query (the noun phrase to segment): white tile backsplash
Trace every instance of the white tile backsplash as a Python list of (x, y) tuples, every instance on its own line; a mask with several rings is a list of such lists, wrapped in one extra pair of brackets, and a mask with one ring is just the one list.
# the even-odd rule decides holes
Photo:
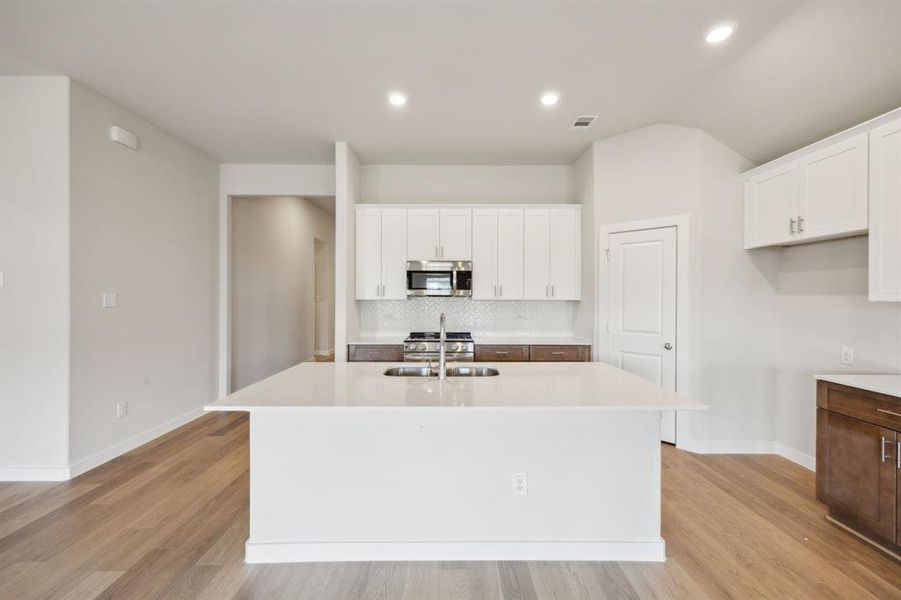
[(565, 336), (572, 335), (576, 302), (569, 301), (504, 301), (474, 300), (462, 298), (436, 298), (432, 297), (392, 301), (387, 300), (359, 301), (361, 335), (383, 335), (406, 334), (412, 331), (437, 331), (440, 313), (445, 312), (447, 319), (447, 330), (452, 331), (470, 331), (477, 335), (537, 334)]

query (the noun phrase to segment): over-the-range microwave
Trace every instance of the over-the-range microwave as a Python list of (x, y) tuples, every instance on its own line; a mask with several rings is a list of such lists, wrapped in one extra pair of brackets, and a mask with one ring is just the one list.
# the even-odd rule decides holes
[(472, 296), (472, 265), (471, 261), (407, 261), (407, 297), (426, 296)]

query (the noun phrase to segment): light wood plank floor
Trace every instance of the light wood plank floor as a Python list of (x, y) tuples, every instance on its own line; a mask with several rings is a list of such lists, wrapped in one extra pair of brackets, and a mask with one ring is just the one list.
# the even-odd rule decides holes
[(213, 413), (70, 482), (56, 484), (0, 483), (0, 599), (193, 598), (223, 600), (235, 598), (283, 599), (516, 600), (647, 598), (848, 598), (901, 598), (901, 565), (824, 520), (824, 507), (815, 501), (813, 474), (777, 456), (695, 456), (665, 445), (663, 524), (669, 559), (665, 564), (631, 563), (382, 563), (282, 565), (243, 565), (243, 543), (247, 535), (247, 419), (243, 414)]

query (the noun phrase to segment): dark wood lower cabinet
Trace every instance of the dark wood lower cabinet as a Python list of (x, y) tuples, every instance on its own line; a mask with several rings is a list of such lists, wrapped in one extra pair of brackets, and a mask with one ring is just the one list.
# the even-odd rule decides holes
[[(817, 455), (816, 488), (817, 498), (828, 506), (830, 517), (871, 539), (897, 552), (901, 548), (901, 460), (898, 453), (901, 449), (901, 433), (886, 426), (893, 424), (893, 412), (901, 416), (901, 399), (820, 381), (817, 394)], [(901, 417), (896, 417), (900, 426)]]
[(590, 361), (590, 346), (582, 345), (533, 345), (530, 349), (530, 361), (554, 362), (558, 361), (567, 362), (585, 362)]
[(586, 362), (590, 361), (591, 349), (589, 345), (512, 345), (508, 344), (498, 345), (475, 344), (475, 362)]
[(403, 361), (403, 345), (355, 344), (348, 345), (348, 362), (399, 362)]
[(529, 351), (530, 349), (528, 345), (490, 345), (480, 344), (475, 346), (474, 359), (477, 362), (525, 362), (529, 361)]

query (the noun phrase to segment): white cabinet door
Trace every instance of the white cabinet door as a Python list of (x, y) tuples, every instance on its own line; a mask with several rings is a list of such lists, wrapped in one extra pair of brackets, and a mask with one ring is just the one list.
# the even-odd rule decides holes
[[(524, 278), (523, 259), (523, 209), (501, 209), (497, 211), (497, 249), (496, 270), (497, 294), (500, 299), (522, 299)], [(474, 227), (474, 252), (478, 239), (478, 233)]]
[(869, 300), (874, 301), (901, 301), (901, 119), (873, 129), (869, 134)]
[(581, 268), (580, 253), (580, 227), (577, 221), (576, 211), (572, 209), (551, 209), (549, 217), (549, 249), (548, 268), (551, 299), (562, 300), (576, 299), (580, 296), (577, 286), (577, 280), (578, 272)]
[(472, 214), (472, 293), (473, 300), (495, 299), (497, 291), (497, 255), (498, 251), (497, 238), (498, 230), (497, 225), (498, 211), (493, 209), (473, 209)]
[(383, 209), (381, 213), (381, 299), (406, 299), (406, 236), (407, 230), (406, 215), (407, 211), (403, 209)]
[(523, 298), (528, 299), (549, 299), (549, 231), (550, 211), (545, 209), (524, 209), (524, 269)]
[(868, 134), (864, 133), (800, 158), (801, 191), (798, 229), (802, 239), (822, 238), (864, 232), (867, 228), (868, 164)]
[(439, 221), (439, 258), (443, 260), (471, 260), (472, 254), (471, 238), (472, 234), (472, 209), (441, 209)]
[(433, 260), (439, 258), (439, 217), (440, 211), (436, 209), (407, 209), (407, 260)]
[(799, 211), (799, 164), (797, 160), (758, 174), (745, 183), (745, 249), (789, 243), (798, 239), (797, 218)]
[(355, 252), (356, 256), (355, 271), (355, 297), (359, 300), (380, 299), (381, 292), (381, 209), (358, 209), (356, 213), (355, 236)]

